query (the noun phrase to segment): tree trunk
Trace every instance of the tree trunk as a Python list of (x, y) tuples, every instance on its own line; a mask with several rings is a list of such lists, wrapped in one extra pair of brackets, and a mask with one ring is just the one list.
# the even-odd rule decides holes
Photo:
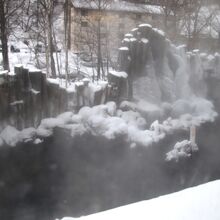
[(98, 23), (97, 38), (98, 49), (97, 64), (97, 78), (100, 79), (101, 71), (101, 22), (99, 18)]
[(8, 50), (8, 38), (6, 26), (5, 13), (4, 8), (4, 4), (1, 0), (0, 2), (0, 22), (1, 34), (2, 50), (3, 64), (3, 68), (6, 70), (10, 71), (9, 65)]
[(52, 76), (53, 77), (55, 78), (56, 77), (56, 73), (55, 64), (53, 56), (53, 45), (52, 28), (52, 21), (51, 17), (52, 13), (52, 7), (50, 4), (50, 8), (48, 14), (48, 46), (49, 60), (49, 64), (50, 72)]
[(66, 0), (65, 3), (64, 14), (65, 12), (64, 16), (64, 20), (65, 32), (65, 77), (66, 81), (65, 85), (67, 89), (68, 75), (68, 50), (70, 45), (69, 44), (70, 31), (69, 29), (70, 27), (69, 22), (70, 24), (69, 7), (69, 0)]
[[(52, 76), (55, 78), (56, 78), (56, 72), (55, 63), (53, 55), (54, 48), (53, 47), (53, 41), (51, 24), (50, 25), (50, 29), (49, 33), (50, 43), (49, 42), (50, 48), (50, 54), (49, 52), (50, 57), (51, 71)], [(55, 49), (56, 51), (56, 48)]]

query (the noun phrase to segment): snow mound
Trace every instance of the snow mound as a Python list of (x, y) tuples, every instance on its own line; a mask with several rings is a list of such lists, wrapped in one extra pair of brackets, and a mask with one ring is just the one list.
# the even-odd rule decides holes
[(73, 112), (66, 112), (64, 113), (63, 113), (57, 116), (57, 118), (63, 121), (63, 123), (68, 124), (73, 122), (73, 114), (74, 116)]
[(7, 126), (1, 133), (0, 136), (3, 141), (8, 145), (13, 147), (17, 145), (17, 144), (20, 140), (19, 136), (20, 132), (15, 128), (11, 126)]
[(20, 142), (28, 142), (34, 140), (37, 134), (37, 132), (35, 128), (29, 127), (31, 128), (26, 128), (21, 131), (19, 131), (15, 128), (11, 126), (8, 126), (1, 132), (0, 137), (0, 146), (1, 146), (5, 143), (9, 146), (14, 147)]
[(27, 128), (22, 130), (19, 134), (19, 137), (20, 141), (27, 142), (34, 140), (37, 134), (37, 132), (35, 128), (31, 127), (32, 128)]
[[(216, 181), (210, 182), (202, 185), (190, 188), (171, 194), (163, 196), (157, 198), (128, 205), (110, 210), (87, 216), (79, 218), (82, 220), (107, 220), (118, 219), (135, 220), (133, 219), (144, 220), (148, 219), (151, 220), (160, 220), (164, 219), (169, 220), (205, 220), (209, 219), (214, 220), (220, 220), (220, 211), (219, 213), (220, 205), (220, 180)], [(73, 220), (78, 218), (65, 217), (61, 220)]]
[(192, 153), (198, 151), (198, 146), (195, 144), (194, 144), (190, 142), (192, 141), (184, 140), (180, 142), (177, 142), (172, 150), (166, 154), (166, 161), (171, 161), (173, 160), (177, 162), (181, 159), (179, 158), (186, 158), (191, 157)]
[[(142, 101), (135, 103), (124, 101), (123, 100), (118, 109), (115, 102), (108, 102), (104, 104), (91, 107), (86, 106), (81, 108), (77, 114), (70, 112), (66, 112), (59, 115), (55, 118), (47, 118), (42, 120), (38, 128), (30, 128), (20, 131), (10, 126), (6, 127), (0, 135), (0, 140), (10, 146), (16, 146), (17, 143), (22, 142), (33, 141), (35, 144), (35, 139), (38, 138), (43, 139), (53, 135), (54, 128), (59, 127), (68, 130), (70, 135), (73, 137), (88, 134), (99, 137), (103, 137), (110, 140), (117, 138), (123, 138), (131, 147), (138, 146), (148, 147), (164, 138), (167, 134), (171, 134), (177, 130), (189, 130), (191, 126), (198, 126), (207, 121), (213, 121), (217, 115), (214, 110), (213, 104), (207, 100), (201, 99), (194, 99), (194, 101), (190, 103), (184, 100), (180, 100), (173, 105), (169, 104), (166, 104), (161, 108), (157, 105)], [(187, 156), (188, 152), (186, 148), (174, 147), (174, 150), (167, 154), (168, 160), (176, 159), (177, 160), (184, 155)], [(181, 111), (179, 118), (172, 118), (170, 117), (163, 121), (157, 119), (164, 115), (174, 111), (179, 113)], [(179, 110), (183, 106), (187, 106), (184, 111)]]

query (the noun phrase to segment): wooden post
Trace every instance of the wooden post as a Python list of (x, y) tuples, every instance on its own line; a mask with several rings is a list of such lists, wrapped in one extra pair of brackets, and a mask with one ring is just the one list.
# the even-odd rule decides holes
[(194, 125), (193, 124), (190, 128), (190, 140), (193, 145), (196, 144), (196, 126)]

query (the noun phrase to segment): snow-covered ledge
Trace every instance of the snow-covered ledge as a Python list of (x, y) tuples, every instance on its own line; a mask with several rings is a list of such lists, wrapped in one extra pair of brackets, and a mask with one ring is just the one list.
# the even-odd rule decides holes
[[(153, 199), (121, 207), (107, 211), (79, 218), (79, 219), (84, 220), (149, 220), (209, 220), (220, 220), (220, 211), (219, 213), (220, 205), (220, 180), (219, 180), (191, 188), (175, 193), (163, 196)], [(78, 218), (65, 217), (61, 220), (73, 220)]]

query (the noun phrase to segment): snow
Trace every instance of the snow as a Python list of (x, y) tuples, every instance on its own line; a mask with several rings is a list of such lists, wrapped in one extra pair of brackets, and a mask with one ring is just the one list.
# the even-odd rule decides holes
[(38, 127), (37, 130), (37, 136), (41, 137), (42, 138), (46, 138), (52, 136), (53, 132), (52, 130), (47, 129), (40, 127)]
[[(107, 103), (91, 107), (85, 106), (81, 108), (77, 114), (70, 112), (66, 112), (59, 115), (55, 118), (47, 118), (42, 120), (38, 128), (30, 128), (20, 131), (10, 126), (5, 128), (0, 135), (0, 137), (8, 146), (16, 146), (17, 143), (21, 142), (32, 141), (38, 143), (40, 143), (34, 139), (39, 138), (43, 139), (53, 135), (53, 129), (56, 127), (64, 128), (69, 130), (72, 137), (79, 136), (89, 133), (94, 136), (103, 137), (110, 140), (119, 137), (124, 139), (132, 147), (139, 145), (146, 147), (150, 146), (154, 143), (159, 141), (164, 138), (167, 134), (171, 134), (178, 130), (188, 130), (189, 132), (191, 126), (199, 126), (204, 122), (214, 120), (217, 115), (214, 110), (212, 103), (201, 98), (193, 99), (189, 99), (188, 102), (179, 102), (189, 106), (190, 112), (186, 108), (174, 118), (170, 117), (163, 121), (156, 120), (166, 114), (161, 111), (167, 111), (167, 109), (172, 112), (178, 112), (176, 105), (172, 105), (165, 103), (163, 108), (151, 103), (146, 102), (142, 100), (136, 103), (125, 101), (122, 102), (118, 109), (115, 102), (107, 102)], [(184, 147), (175, 146), (173, 151), (168, 155), (172, 155), (168, 158), (178, 158), (183, 151), (188, 153)]]
[(24, 104), (24, 101), (22, 100), (19, 100), (15, 101), (9, 104), (11, 105), (11, 106)]
[(82, 120), (84, 123), (84, 125), (89, 132), (95, 136), (104, 137), (108, 139), (113, 139), (121, 135), (126, 134), (127, 126), (125, 122), (121, 119), (118, 117), (110, 116), (115, 113), (114, 108), (113, 106), (109, 104), (108, 106), (104, 105), (95, 106), (92, 108), (87, 107), (83, 107), (79, 112), (79, 114), (82, 118)]
[[(120, 11), (138, 13), (142, 13), (159, 14), (163, 14), (163, 8), (159, 6), (155, 5), (143, 4), (137, 4), (125, 1), (121, 1), (119, 2), (115, 1), (111, 1), (109, 4), (103, 3), (101, 3), (101, 7), (103, 10)], [(98, 8), (98, 6), (97, 1), (90, 1), (88, 4), (88, 1), (84, 0), (72, 0), (72, 3), (75, 8), (79, 8), (97, 10)]]
[[(93, 82), (90, 79), (86, 78), (85, 78), (80, 81), (68, 82), (67, 87), (66, 86), (65, 80), (63, 79), (55, 78), (57, 79), (49, 78), (47, 79), (48, 83), (50, 83), (56, 85), (65, 90), (69, 93), (75, 93), (75, 97), (78, 95), (81, 99), (81, 100), (84, 99), (84, 103), (80, 103), (79, 105), (94, 105), (95, 97), (95, 96), (98, 91), (104, 91), (108, 85), (108, 82), (106, 81), (100, 80)], [(103, 103), (105, 99), (105, 95), (104, 92), (103, 92), (102, 97), (101, 103)], [(126, 75), (126, 73), (120, 72), (119, 73), (121, 77), (122, 77)], [(77, 92), (80, 87), (80, 92), (77, 94)]]
[(0, 134), (0, 138), (8, 145), (14, 147), (15, 147), (20, 140), (19, 136), (20, 132), (15, 128), (11, 126), (7, 126)]
[[(123, 42), (130, 42), (131, 41), (130, 38), (125, 37), (123, 40)], [(122, 46), (122, 48), (123, 48), (123, 47)], [(120, 49), (120, 48), (119, 47), (119, 49)]]
[(128, 33), (124, 35), (126, 36), (124, 37), (128, 38), (132, 38), (133, 36), (133, 34)]
[(113, 75), (120, 78), (127, 78), (128, 76), (126, 72), (120, 71), (121, 72), (113, 70), (112, 70), (108, 72), (110, 73), (109, 74)]
[(192, 103), (192, 107), (194, 110), (194, 115), (195, 115), (201, 120), (207, 120), (214, 121), (217, 116), (217, 114), (214, 110), (214, 106), (213, 103), (205, 99), (200, 98), (196, 98)]
[(127, 101), (122, 101), (120, 104), (119, 108), (125, 111), (127, 110), (131, 110), (136, 111), (137, 107), (137, 105), (135, 103)]
[(152, 25), (148, 24), (140, 24), (139, 27), (145, 27), (152, 28)]
[(73, 112), (65, 112), (57, 116), (57, 120), (58, 119), (62, 120), (64, 124), (68, 124), (73, 122), (72, 117), (74, 116)]
[(180, 142), (177, 142), (172, 150), (166, 154), (166, 161), (170, 161), (174, 160), (174, 161), (178, 162), (180, 158), (186, 158), (191, 157), (192, 153), (198, 151), (198, 146), (195, 144), (191, 143), (191, 141), (185, 140), (184, 140)]
[(133, 37), (133, 38), (130, 39), (131, 42), (137, 41), (137, 39)]
[(157, 33), (162, 36), (165, 36), (165, 32), (159, 29), (155, 28), (152, 29)]
[(20, 130), (19, 137), (19, 141), (22, 142), (27, 142), (31, 141), (35, 139), (37, 133), (35, 128), (31, 127), (30, 128), (26, 128), (21, 131)]
[[(132, 143), (140, 144), (147, 147), (153, 143), (158, 141), (165, 137), (166, 134), (174, 132), (176, 130), (182, 129), (187, 130), (194, 124), (199, 125), (209, 119), (204, 117), (202, 121), (202, 115), (198, 115), (194, 117), (187, 114), (183, 114), (180, 118), (176, 119), (169, 118), (161, 123), (154, 121), (150, 127), (150, 130), (147, 130), (147, 122), (141, 115), (139, 111), (140, 106), (125, 101), (121, 103), (119, 110), (116, 110), (116, 105), (112, 103), (107, 103), (107, 105), (101, 105), (90, 108), (91, 107), (83, 107), (78, 113), (80, 117), (78, 122), (82, 121), (87, 130), (96, 136), (103, 136), (110, 139), (114, 138), (118, 136), (126, 137), (129, 142)], [(144, 108), (142, 103), (141, 107), (146, 110), (145, 111), (149, 110), (152, 114), (159, 109), (152, 105), (148, 104), (146, 109), (146, 103)], [(212, 112), (210, 108), (209, 110)]]
[(32, 88), (30, 90), (32, 94), (36, 95), (40, 94), (40, 91), (36, 90)]
[(134, 28), (130, 31), (133, 32), (138, 31), (138, 28)]
[[(127, 47), (120, 47), (119, 50), (124, 51), (128, 51), (130, 49)], [(129, 39), (129, 41), (130, 41), (130, 40)]]
[(209, 219), (214, 220), (220, 220), (220, 211), (219, 213), (220, 205), (220, 180), (216, 180), (205, 184), (190, 188), (174, 193), (156, 198), (149, 200), (131, 204), (110, 210), (94, 214), (87, 216), (83, 216), (79, 218), (64, 217), (62, 220), (72, 220), (76, 219), (87, 220), (108, 220), (117, 219), (134, 220), (132, 219), (145, 220), (147, 219), (152, 220), (160, 220), (164, 219), (169, 220), (205, 220)]
[(106, 103), (107, 109), (107, 111), (110, 116), (112, 116), (116, 115), (117, 107), (116, 103), (114, 102), (108, 102)]
[(60, 83), (60, 79), (58, 78), (47, 78), (47, 80), (49, 83), (59, 85)]
[(37, 138), (36, 138), (33, 143), (36, 145), (37, 145), (43, 142), (41, 139)]
[(35, 140), (37, 133), (36, 129), (32, 127), (23, 129), (22, 131), (19, 131), (15, 128), (11, 126), (7, 126), (0, 134), (0, 146), (4, 144), (2, 143), (6, 143), (9, 146), (14, 147), (20, 142), (27, 142)]
[(149, 43), (149, 40), (145, 38), (142, 38), (141, 41), (145, 44)]
[[(41, 71), (46, 72), (46, 60), (45, 53), (40, 53), (38, 54), (38, 58), (39, 62), (37, 62), (36, 57), (36, 55), (34, 51), (34, 45), (30, 45), (30, 50), (27, 52), (22, 52), (14, 53), (10, 52), (10, 46), (9, 49), (10, 69), (10, 73), (8, 74), (14, 75), (14, 67), (17, 66), (22, 66), (25, 68), (29, 69), (29, 72), (37, 72)], [(91, 78), (94, 74), (94, 69), (91, 67), (87, 67), (82, 61), (79, 57), (80, 54), (78, 55), (72, 51), (68, 51), (69, 62), (69, 66), (68, 68), (69, 74), (73, 74), (74, 76), (87, 77), (91, 79)], [(57, 54), (58, 58), (58, 61), (60, 69), (60, 73), (63, 77), (64, 79), (65, 73), (65, 53), (66, 52), (62, 51)], [(55, 53), (53, 54), (56, 68), (57, 68), (57, 62), (56, 55)], [(64, 82), (63, 85), (65, 85), (65, 81), (66, 80), (61, 80)], [(59, 31), (56, 35), (60, 35)], [(58, 68), (57, 70), (57, 77), (58, 75)], [(49, 78), (49, 81), (53, 81), (52, 79), (50, 80)], [(54, 83), (56, 83), (56, 80), (54, 80)], [(35, 67), (38, 65), (38, 68)], [(14, 43), (16, 43), (15, 40)]]
[(69, 127), (71, 130), (71, 135), (74, 139), (75, 136), (81, 136), (87, 133), (87, 130), (83, 124), (74, 124)]
[(119, 110), (117, 113), (117, 116), (121, 117), (128, 125), (131, 125), (136, 127), (140, 129), (144, 129), (145, 128), (146, 130), (147, 124), (147, 123), (145, 119), (140, 115), (140, 113), (132, 111), (126, 111), (124, 112)]
[(6, 70), (2, 70), (4, 71), (0, 71), (0, 75), (4, 75), (8, 74), (8, 71)]
[(42, 120), (40, 126), (41, 127), (47, 129), (52, 129), (58, 126), (60, 126), (64, 124), (64, 119), (63, 121), (61, 116), (60, 118), (47, 118)]
[(56, 127), (61, 127), (65, 125), (65, 121), (67, 123), (69, 119), (70, 118), (66, 118), (68, 117), (66, 116), (70, 114), (68, 112), (60, 115), (56, 118), (47, 118), (42, 120), (39, 126), (36, 131), (37, 132), (37, 136), (44, 138), (51, 136), (53, 133), (53, 129)]

